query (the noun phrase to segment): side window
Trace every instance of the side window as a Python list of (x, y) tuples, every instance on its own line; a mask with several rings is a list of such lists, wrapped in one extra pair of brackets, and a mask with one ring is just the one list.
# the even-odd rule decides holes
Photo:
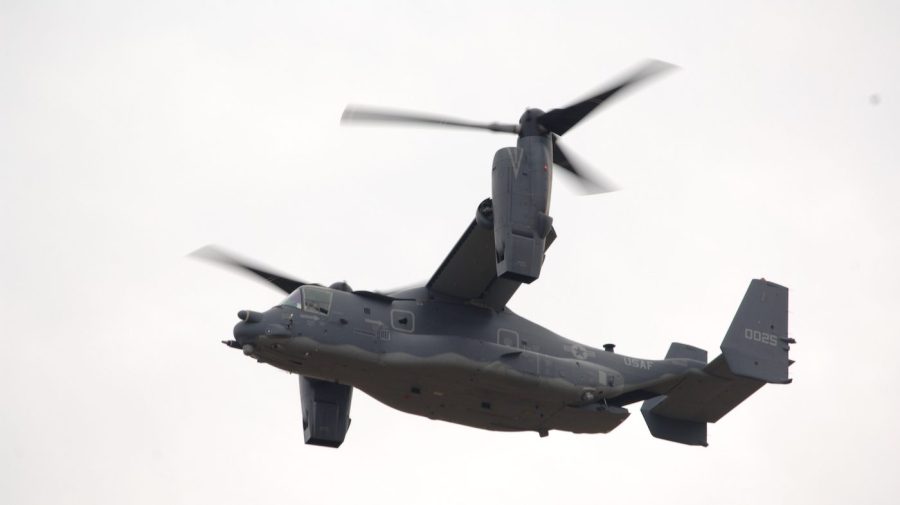
[(497, 340), (498, 344), (510, 347), (519, 348), (519, 336), (518, 332), (512, 330), (506, 329), (499, 329), (497, 333)]
[(414, 322), (414, 315), (412, 312), (404, 310), (391, 310), (391, 317), (392, 327), (397, 330), (407, 332), (413, 332), (415, 327)]
[(321, 315), (328, 315), (331, 306), (333, 293), (329, 290), (324, 288), (312, 286), (304, 286), (302, 289), (302, 310)]

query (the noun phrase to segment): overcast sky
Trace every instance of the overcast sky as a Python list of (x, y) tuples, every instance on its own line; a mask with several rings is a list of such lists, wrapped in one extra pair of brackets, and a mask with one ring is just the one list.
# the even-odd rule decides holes
[[(900, 191), (900, 3), (890, 2), (391, 2), (25, 1), (0, 2), (0, 295), (4, 326), (0, 370), (0, 502), (14, 504), (81, 503), (623, 503), (896, 503), (900, 372)], [(526, 107), (564, 106), (648, 58), (662, 59), (682, 67), (608, 106), (566, 135), (567, 146), (624, 189), (618, 193), (581, 198), (562, 173), (555, 181), (551, 211), (558, 234), (539, 281), (520, 290), (509, 305), (517, 312), (565, 336), (595, 346), (614, 341), (625, 355), (660, 359), (672, 340), (698, 345), (714, 355), (751, 277), (765, 277), (791, 288), (792, 386), (767, 386), (709, 429), (709, 448), (682, 446), (651, 438), (638, 411), (609, 435), (492, 433), (399, 413), (356, 391), (347, 441), (337, 450), (303, 445), (297, 379), (218, 343), (230, 337), (238, 308), (267, 309), (281, 298), (279, 291), (184, 256), (212, 242), (313, 282), (347, 281), (356, 289), (382, 289), (424, 281), (431, 275), (489, 194), (492, 153), (515, 139), (503, 135), (430, 129), (339, 127), (339, 117), (346, 102), (413, 108), (487, 121), (515, 121)]]

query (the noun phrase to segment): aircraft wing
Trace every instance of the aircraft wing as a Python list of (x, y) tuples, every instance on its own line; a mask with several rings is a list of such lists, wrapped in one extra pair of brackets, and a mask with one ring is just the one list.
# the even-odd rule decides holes
[[(494, 238), (493, 230), (479, 226), (474, 219), (427, 284), (427, 288), (438, 293), (489, 307), (498, 311), (502, 311), (521, 283), (517, 281), (497, 277)], [(546, 240), (545, 251), (556, 238), (555, 228), (551, 230)]]

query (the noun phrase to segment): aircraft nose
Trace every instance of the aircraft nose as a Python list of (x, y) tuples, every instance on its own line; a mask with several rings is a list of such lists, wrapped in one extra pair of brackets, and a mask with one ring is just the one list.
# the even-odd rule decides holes
[(234, 326), (233, 333), (236, 341), (242, 347), (256, 343), (259, 337), (264, 335), (268, 337), (290, 337), (291, 333), (287, 328), (280, 324), (272, 322), (275, 315), (268, 317), (269, 313), (262, 313), (246, 310), (241, 310), (237, 316), (242, 320)]
[(263, 321), (264, 318), (262, 313), (249, 310), (240, 310), (237, 315), (241, 321), (234, 326), (233, 333), (236, 341), (242, 346), (254, 343), (259, 336), (265, 332)]
[(254, 322), (240, 321), (234, 326), (233, 333), (235, 339), (241, 346), (254, 343), (260, 334), (264, 332), (262, 324)]

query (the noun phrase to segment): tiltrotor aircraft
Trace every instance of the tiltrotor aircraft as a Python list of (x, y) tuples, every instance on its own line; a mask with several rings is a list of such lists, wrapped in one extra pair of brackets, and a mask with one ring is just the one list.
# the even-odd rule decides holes
[(608, 433), (630, 416), (625, 406), (642, 401), (641, 411), (652, 436), (684, 444), (707, 446), (707, 423), (714, 423), (767, 383), (789, 384), (788, 295), (787, 288), (763, 279), (752, 280), (721, 345), (721, 355), (708, 362), (706, 350), (681, 343), (672, 343), (664, 359), (640, 359), (616, 353), (610, 344), (600, 349), (569, 340), (512, 312), (506, 305), (520, 285), (538, 279), (546, 250), (556, 238), (548, 208), (554, 163), (579, 178), (590, 192), (609, 190), (609, 185), (593, 178), (561, 149), (558, 139), (608, 98), (668, 66), (652, 61), (617, 84), (572, 105), (547, 112), (528, 108), (517, 124), (475, 123), (428, 115), (349, 106), (342, 120), (411, 122), (484, 129), (517, 134), (517, 146), (499, 149), (493, 159), (492, 196), (477, 207), (476, 216), (425, 286), (386, 293), (353, 290), (343, 281), (325, 287), (290, 278), (207, 246), (198, 255), (257, 275), (289, 295), (267, 312), (239, 311), (233, 339), (224, 343), (261, 362), (299, 375), (305, 443), (338, 448), (349, 429), (352, 388), (357, 388), (389, 406), (408, 413), (484, 429), (502, 431), (533, 431), (545, 437), (552, 429), (580, 433)]

